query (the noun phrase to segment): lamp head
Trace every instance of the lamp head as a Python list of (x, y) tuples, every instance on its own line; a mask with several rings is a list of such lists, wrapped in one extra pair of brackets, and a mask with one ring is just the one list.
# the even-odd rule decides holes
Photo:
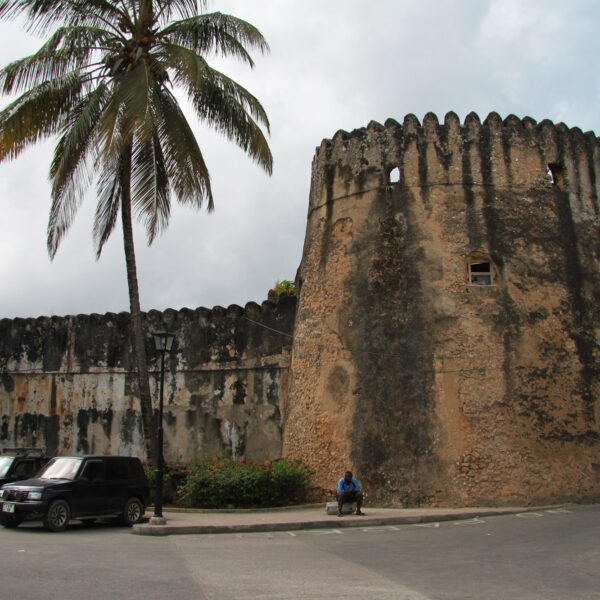
[(155, 349), (160, 352), (170, 352), (172, 347), (173, 342), (175, 335), (166, 331), (158, 331), (154, 333), (152, 333), (155, 345)]

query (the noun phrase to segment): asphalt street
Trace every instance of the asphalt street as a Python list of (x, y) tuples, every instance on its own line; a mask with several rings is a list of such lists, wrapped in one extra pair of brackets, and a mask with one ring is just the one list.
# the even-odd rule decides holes
[(366, 599), (445, 600), (449, 599), (540, 600), (600, 599), (600, 506), (560, 508), (529, 513), (425, 524), (262, 533), (146, 537), (132, 535), (128, 529), (110, 524), (87, 527), (74, 524), (62, 534), (46, 533), (38, 524), (22, 526), (15, 530), (0, 529), (0, 563), (3, 569), (0, 598), (33, 600), (86, 598), (90, 600), (154, 598), (222, 600), (297, 599)]

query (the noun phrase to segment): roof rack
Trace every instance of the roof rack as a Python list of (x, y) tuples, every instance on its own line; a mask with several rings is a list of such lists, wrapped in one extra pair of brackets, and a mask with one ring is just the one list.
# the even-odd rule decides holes
[(26, 447), (2, 447), (2, 454), (7, 454), (11, 455), (15, 454), (21, 456), (44, 456), (44, 450), (40, 448)]

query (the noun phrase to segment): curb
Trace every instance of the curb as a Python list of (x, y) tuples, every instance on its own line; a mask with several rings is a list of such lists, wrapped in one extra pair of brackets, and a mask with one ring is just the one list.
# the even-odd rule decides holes
[(223, 525), (187, 525), (179, 526), (139, 524), (132, 526), (131, 533), (135, 535), (158, 536), (199, 534), (220, 534), (270, 532), (324, 529), (332, 529), (401, 525), (475, 519), (482, 516), (490, 517), (552, 509), (563, 505), (553, 505), (545, 507), (520, 507), (501, 509), (478, 510), (461, 512), (389, 517), (368, 517), (335, 521), (331, 519), (290, 522)]
[[(262, 508), (219, 508), (215, 509), (199, 508), (183, 508), (169, 505), (163, 507), (163, 513), (206, 514), (245, 514), (275, 512), (287, 512), (297, 510), (319, 508), (323, 506), (323, 503), (308, 504), (281, 506)], [(147, 512), (153, 510), (154, 506), (151, 504), (146, 507)]]

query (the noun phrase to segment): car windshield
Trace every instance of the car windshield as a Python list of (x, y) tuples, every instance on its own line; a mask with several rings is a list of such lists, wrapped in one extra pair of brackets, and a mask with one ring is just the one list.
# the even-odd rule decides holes
[(4, 477), (8, 472), (12, 463), (13, 462), (15, 457), (11, 456), (0, 456), (0, 477)]
[(82, 460), (81, 458), (65, 458), (59, 457), (51, 460), (41, 471), (38, 476), (39, 478), (48, 479), (74, 479)]

